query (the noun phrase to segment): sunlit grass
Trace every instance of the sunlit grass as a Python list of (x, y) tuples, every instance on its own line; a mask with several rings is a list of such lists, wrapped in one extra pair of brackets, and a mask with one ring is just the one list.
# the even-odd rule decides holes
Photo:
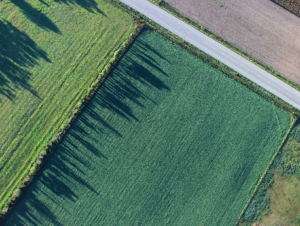
[(46, 0), (42, 1), (34, 0), (21, 1), (17, 0), (5, 0), (0, 2), (1, 21), (0, 28), (0, 111), (0, 138), (0, 207), (6, 202), (15, 187), (28, 172), (29, 167), (41, 150), (49, 141), (86, 91), (88, 87), (107, 63), (114, 50), (125, 40), (134, 28), (134, 21), (129, 15), (115, 8), (102, 0), (60, 1)]

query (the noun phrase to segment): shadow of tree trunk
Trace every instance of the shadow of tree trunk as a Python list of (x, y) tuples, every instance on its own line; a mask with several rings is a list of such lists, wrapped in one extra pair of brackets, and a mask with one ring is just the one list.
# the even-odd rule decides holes
[[(104, 12), (98, 8), (98, 5), (96, 1), (94, 0), (53, 0), (54, 2), (61, 3), (69, 5), (70, 4), (75, 4), (85, 9), (90, 12), (95, 13), (93, 12), (99, 13), (105, 16), (107, 15)], [(39, 0), (40, 2), (44, 2), (43, 0)]]
[(40, 27), (46, 30), (50, 30), (56, 33), (61, 33), (59, 29), (55, 24), (54, 22), (49, 19), (46, 15), (39, 10), (34, 8), (30, 4), (23, 0), (11, 0), (11, 2), (21, 9), (24, 14), (25, 14), (27, 18)]
[(32, 67), (37, 64), (39, 59), (41, 58), (47, 62), (51, 62), (49, 58), (47, 57), (47, 53), (37, 46), (37, 45), (26, 33), (19, 30), (9, 22), (0, 20), (0, 94), (5, 96), (11, 100), (13, 99), (15, 90), (22, 88), (30, 91), (32, 94), (37, 95), (29, 83), (31, 73), (26, 68)]

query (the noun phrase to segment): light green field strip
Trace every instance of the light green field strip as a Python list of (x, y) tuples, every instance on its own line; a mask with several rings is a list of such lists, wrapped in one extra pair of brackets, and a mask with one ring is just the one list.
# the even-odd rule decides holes
[[(72, 110), (92, 82), (107, 63), (114, 50), (124, 41), (133, 30), (135, 25), (131, 17), (102, 0), (90, 1), (84, 5), (79, 5), (72, 1), (67, 0), (68, 4), (54, 2), (50, 0), (42, 2), (36, 0), (26, 1), (20, 4), (16, 1), (4, 1), (0, 2), (1, 20), (6, 22), (0, 26), (0, 47), (5, 50), (5, 46), (17, 41), (18, 45), (10, 48), (11, 53), (0, 53), (0, 74), (10, 83), (0, 86), (0, 93), (5, 89), (11, 90), (10, 100), (7, 96), (0, 94), (1, 103), (0, 126), (0, 207), (4, 204), (14, 188), (27, 173), (30, 166), (41, 150), (49, 141)], [(7, 59), (13, 59), (17, 69), (24, 71), (16, 73), (21, 77), (28, 73), (28, 79), (19, 81), (13, 77), (12, 73), (5, 71), (6, 64), (1, 63), (1, 57)], [(32, 59), (33, 63), (28, 63), (25, 59)], [(24, 62), (17, 62), (20, 58)], [(38, 18), (37, 23), (34, 16)], [(35, 12), (40, 9), (40, 13)], [(9, 28), (8, 23), (12, 23)]]
[(240, 84), (228, 78), (222, 73), (156, 33), (152, 32), (144, 32), (139, 37), (90, 103), (46, 165), (43, 171), (14, 209), (4, 225), (58, 225), (179, 225), (205, 225), (210, 226), (233, 225), (252, 194), (256, 184), (283, 140), (292, 122), (290, 114), (278, 108)]

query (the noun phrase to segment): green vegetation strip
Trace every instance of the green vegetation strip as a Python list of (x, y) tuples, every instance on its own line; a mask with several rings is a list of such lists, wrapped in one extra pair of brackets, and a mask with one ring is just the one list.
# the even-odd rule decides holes
[(133, 30), (135, 24), (131, 16), (114, 7), (102, 0), (80, 1), (55, 1), (47, 0), (43, 1), (33, 0), (29, 1), (5, 0), (0, 2), (0, 74), (1, 84), (0, 89), (1, 111), (0, 118), (1, 122), (0, 129), (0, 209), (9, 202), (13, 191), (23, 180), (27, 175), (33, 163), (52, 138), (61, 128), (62, 123), (67, 119), (86, 93), (89, 87), (108, 63), (114, 52)]
[(73, 126), (42, 172), (13, 210), (4, 225), (33, 225), (42, 223), (46, 225), (168, 225), (233, 225), (247, 202), (258, 181), (285, 137), (292, 122), (291, 115), (228, 77), (221, 72), (155, 32), (147, 31), (140, 36), (130, 49)]

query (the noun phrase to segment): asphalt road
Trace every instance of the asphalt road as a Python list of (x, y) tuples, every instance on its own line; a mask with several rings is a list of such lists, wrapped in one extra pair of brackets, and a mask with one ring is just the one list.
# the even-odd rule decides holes
[(209, 37), (202, 33), (155, 5), (146, 0), (119, 0), (138, 11), (188, 42), (212, 56), (259, 85), (288, 103), (300, 110), (300, 92), (257, 66)]

